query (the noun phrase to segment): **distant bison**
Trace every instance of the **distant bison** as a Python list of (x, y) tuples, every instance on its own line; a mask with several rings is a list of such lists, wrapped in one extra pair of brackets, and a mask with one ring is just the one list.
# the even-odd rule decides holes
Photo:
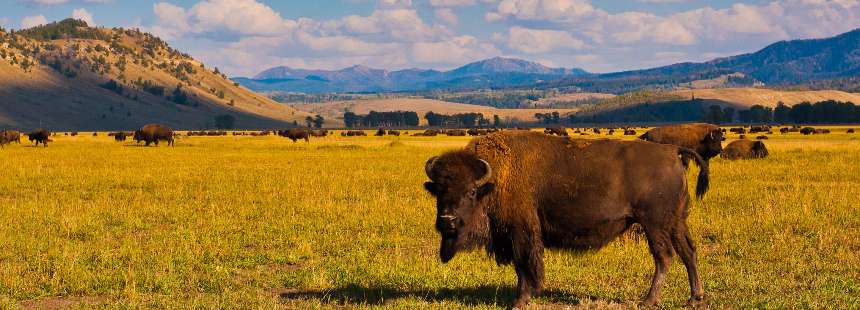
[(638, 133), (634, 130), (632, 129), (628, 129), (624, 131), (624, 135), (635, 135)]
[(115, 141), (120, 142), (126, 141), (129, 134), (125, 132), (117, 132), (110, 134), (114, 137)]
[(21, 136), (20, 132), (12, 130), (3, 130), (5, 131), (0, 131), (0, 147), (2, 147), (7, 144), (14, 142), (18, 143), (19, 145), (21, 142)]
[(174, 134), (172, 129), (164, 125), (158, 124), (148, 124), (134, 132), (134, 140), (139, 144), (142, 140), (148, 146), (153, 143), (158, 147), (159, 141), (166, 141), (169, 146), (174, 146)]
[(29, 133), (28, 134), (28, 138), (30, 142), (35, 142), (36, 147), (41, 143), (43, 147), (47, 147), (48, 142), (54, 141), (48, 138), (52, 135), (48, 130), (44, 129), (38, 129), (34, 131)]
[(401, 132), (397, 130), (388, 130), (388, 135), (395, 136), (400, 136), (401, 134)]
[[(722, 143), (725, 139), (721, 130), (718, 126), (700, 123), (687, 124), (658, 127), (648, 131), (638, 138), (644, 140), (664, 144), (670, 144), (680, 146), (694, 150), (706, 160), (706, 161), (720, 154), (722, 150)], [(684, 162), (686, 166), (689, 159), (685, 157)]]
[(637, 223), (643, 227), (656, 267), (649, 292), (642, 303), (647, 307), (659, 303), (661, 288), (668, 274), (673, 254), (677, 252), (686, 267), (691, 293), (688, 303), (694, 305), (703, 303), (704, 294), (696, 263), (696, 252), (686, 220), (690, 212), (690, 197), (685, 170), (679, 156), (693, 158), (700, 167), (696, 189), (697, 198), (703, 196), (708, 188), (708, 163), (692, 150), (678, 146), (634, 141), (568, 139), (532, 132), (515, 131), (495, 134), (473, 140), (465, 149), (446, 153), (429, 159), (424, 166), (430, 181), (423, 186), (436, 200), (435, 228), (441, 236), (439, 251), (442, 263), (450, 262), (458, 252), (482, 248), (501, 265), (513, 264), (518, 279), (517, 296), (513, 306), (521, 309), (528, 305), (532, 296), (541, 294), (544, 282), (544, 248), (553, 248), (580, 251), (600, 249)]
[(855, 129), (851, 128), (852, 129), (849, 129), (845, 132), (848, 133), (855, 133)]
[(748, 159), (764, 158), (768, 156), (768, 152), (763, 141), (742, 140), (737, 140), (727, 145), (721, 154), (721, 157), (729, 160)]
[(734, 128), (730, 128), (730, 132), (738, 134), (745, 134), (747, 130), (741, 127), (736, 127)]
[(762, 135), (758, 136), (755, 138), (758, 140), (765, 140), (769, 139), (768, 136)]
[(309, 130), (298, 128), (291, 128), (291, 129), (279, 131), (279, 135), (289, 139), (295, 143), (296, 142), (303, 139), (307, 142), (309, 142), (310, 133)]
[(366, 132), (359, 130), (348, 130), (350, 131), (341, 132), (341, 135), (344, 136), (350, 137), (359, 136), (367, 136)]
[(805, 127), (801, 129), (800, 128), (800, 133), (804, 135), (810, 135), (814, 133), (815, 132), (815, 128), (811, 127)]
[(451, 130), (446, 130), (445, 133), (448, 136), (466, 136), (467, 134), (468, 133), (464, 130), (460, 129), (449, 129)]
[(559, 126), (555, 126), (557, 127), (549, 127), (544, 130), (544, 133), (548, 135), (564, 136), (568, 136), (569, 135), (565, 127)]
[(328, 130), (322, 129), (318, 129), (316, 130), (312, 130), (310, 131), (310, 135), (313, 137), (326, 137), (328, 134)]
[(383, 128), (379, 128), (376, 132), (374, 136), (385, 136), (386, 134), (386, 130)]

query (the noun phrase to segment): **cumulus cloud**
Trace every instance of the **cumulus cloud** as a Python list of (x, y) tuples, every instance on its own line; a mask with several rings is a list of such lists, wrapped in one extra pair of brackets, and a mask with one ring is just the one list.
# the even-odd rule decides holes
[[(484, 42), (474, 37), (459, 35), (446, 27), (457, 23), (457, 15), (453, 9), (441, 6), (435, 9), (435, 23), (426, 23), (410, 0), (380, 0), (375, 10), (367, 15), (353, 15), (331, 20), (318, 20), (307, 18), (287, 19), (266, 5), (254, 0), (203, 0), (187, 8), (169, 3), (154, 4), (155, 23), (144, 28), (170, 40), (194, 41), (189, 51), (205, 61), (214, 61), (223, 69), (231, 74), (252, 75), (272, 65), (309, 66), (316, 68), (332, 69), (359, 64), (376, 67), (393, 68), (420, 66), (449, 68), (464, 62), (497, 55), (501, 53), (492, 43)], [(441, 5), (461, 5), (449, 1)]]
[(34, 16), (27, 16), (23, 18), (22, 17), (21, 26), (23, 28), (29, 28), (41, 25), (47, 24), (48, 22), (45, 16), (43, 15), (38, 15)]
[[(663, 61), (667, 62), (699, 60), (699, 55), (711, 53), (722, 54), (754, 51), (773, 41), (803, 38), (828, 37), (860, 27), (860, 0), (790, 0), (774, 1), (762, 4), (748, 4), (738, 3), (722, 9), (706, 7), (664, 15), (636, 11), (618, 12), (609, 12), (593, 5), (591, 0), (502, 0), (496, 7), (484, 16), (487, 21), (507, 24), (510, 29), (506, 44), (513, 50), (527, 54), (556, 52), (560, 49), (570, 48), (543, 42), (571, 42), (565, 34), (606, 55), (605, 60), (615, 57), (618, 65), (615, 69), (631, 67), (630, 59), (640, 59), (632, 67), (637, 68)], [(639, 0), (665, 2), (673, 0)], [(550, 33), (555, 39), (545, 40)], [(515, 32), (530, 35), (515, 36)], [(630, 53), (637, 53), (635, 57), (630, 57)]]
[(553, 51), (559, 52), (559, 50), (576, 50), (584, 48), (585, 44), (580, 40), (575, 38), (570, 34), (563, 31), (530, 29), (516, 26), (510, 28), (509, 35), (508, 46), (515, 50), (529, 54), (547, 53)]
[(90, 26), (96, 26), (96, 22), (95, 24), (92, 14), (85, 9), (84, 8), (81, 8), (73, 10), (71, 17), (75, 19), (81, 20), (85, 22)]

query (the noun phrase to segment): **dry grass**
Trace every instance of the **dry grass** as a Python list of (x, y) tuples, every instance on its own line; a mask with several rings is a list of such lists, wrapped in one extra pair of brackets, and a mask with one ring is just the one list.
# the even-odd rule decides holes
[[(47, 148), (12, 145), (0, 151), (0, 219), (0, 307), (35, 307), (58, 304), (63, 307), (176, 308), (460, 308), (493, 309), (507, 307), (512, 300), (516, 276), (509, 267), (500, 267), (479, 253), (460, 255), (447, 265), (438, 263), (433, 201), (422, 189), (424, 161), (429, 157), (466, 144), (468, 137), (332, 137), (297, 143), (275, 137), (199, 137), (179, 139), (175, 147), (145, 148), (83, 133), (77, 137), (60, 136)], [(690, 225), (700, 253), (700, 264), (710, 307), (717, 309), (860, 308), (860, 173), (860, 136), (837, 133), (824, 136), (774, 135), (767, 142), (771, 158), (749, 161), (712, 160), (712, 187), (705, 199), (693, 205)], [(547, 253), (547, 294), (537, 299), (534, 308), (629, 308), (645, 293), (653, 266), (644, 239), (628, 235), (598, 252), (576, 254), (553, 251)], [(663, 308), (681, 307), (688, 291), (682, 264), (675, 262), (666, 285)]]

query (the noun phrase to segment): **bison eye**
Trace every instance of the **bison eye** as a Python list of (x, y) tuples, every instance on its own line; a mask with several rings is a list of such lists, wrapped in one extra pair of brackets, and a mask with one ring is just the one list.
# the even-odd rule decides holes
[(469, 192), (469, 196), (473, 197), (476, 196), (477, 192), (477, 189), (476, 188), (472, 188)]

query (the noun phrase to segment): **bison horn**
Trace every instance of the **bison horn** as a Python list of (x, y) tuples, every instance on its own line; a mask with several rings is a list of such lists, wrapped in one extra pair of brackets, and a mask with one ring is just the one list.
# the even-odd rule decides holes
[(480, 179), (475, 182), (476, 186), (478, 187), (482, 186), (486, 184), (491, 180), (492, 176), (492, 169), (489, 163), (482, 159), (478, 159), (484, 164), (486, 171), (486, 172)]
[(432, 170), (435, 163), (438, 158), (438, 156), (434, 157), (433, 157), (428, 160), (425, 165), (425, 171), (428, 177), (432, 180), (433, 178)]

